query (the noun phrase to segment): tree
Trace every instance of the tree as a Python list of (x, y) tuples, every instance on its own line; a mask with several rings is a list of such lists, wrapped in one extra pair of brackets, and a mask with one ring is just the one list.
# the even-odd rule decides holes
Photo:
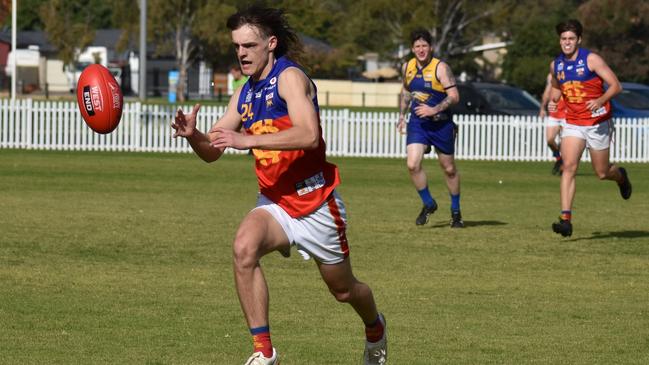
[(583, 44), (601, 55), (621, 80), (649, 83), (649, 3), (645, 1), (623, 0), (590, 0), (578, 7), (579, 18), (584, 26)]
[(94, 38), (93, 17), (85, 0), (50, 0), (40, 6), (39, 10), (39, 14), (44, 24), (44, 29), (50, 42), (55, 46), (62, 61), (67, 65), (72, 64), (75, 60), (77, 50), (87, 47)]
[(360, 52), (377, 51), (385, 58), (392, 59), (395, 64), (402, 62), (396, 50), (400, 49), (407, 52), (410, 47), (409, 35), (412, 30), (422, 27), (428, 29), (433, 36), (434, 50), (436, 57), (448, 60), (453, 57), (454, 68), (459, 63), (472, 63), (475, 55), (467, 53), (471, 47), (481, 43), (484, 36), (491, 34), (500, 35), (505, 26), (504, 14), (514, 3), (510, 0), (492, 1), (486, 6), (478, 2), (471, 2), (464, 0), (438, 0), (431, 2), (425, 2), (414, 0), (361, 0), (352, 5), (349, 13), (356, 14), (344, 25), (348, 38), (348, 42), (356, 46)]
[(571, 17), (577, 9), (576, 1), (550, 0), (538, 1), (528, 1), (520, 4), (512, 10), (511, 18), (513, 21), (510, 25), (509, 31), (512, 35), (511, 39), (512, 43), (508, 46), (503, 67), (503, 76), (507, 82), (518, 86), (539, 97), (544, 89), (550, 63), (560, 52), (559, 42), (554, 27), (561, 21)]
[(229, 35), (225, 27), (225, 17), (235, 11), (234, 7), (223, 1), (191, 0), (149, 0), (148, 16), (148, 34), (150, 38), (156, 45), (156, 54), (162, 54), (169, 52), (173, 52), (179, 72), (179, 83), (177, 92), (180, 102), (185, 101), (187, 74), (188, 69), (196, 58), (199, 48), (203, 54), (214, 57), (214, 54), (221, 54), (219, 50), (223, 48), (225, 34)]
[(0, 0), (0, 25), (4, 25), (9, 23), (11, 21), (10, 20), (6, 22), (7, 18), (9, 18), (9, 16), (11, 12), (11, 0)]
[[(39, 14), (39, 9), (42, 4), (49, 0), (19, 0), (17, 8), (17, 30), (38, 30), (43, 29), (43, 22)], [(0, 0), (0, 26), (9, 26), (11, 22), (11, 0)], [(7, 15), (4, 18), (3, 15)]]

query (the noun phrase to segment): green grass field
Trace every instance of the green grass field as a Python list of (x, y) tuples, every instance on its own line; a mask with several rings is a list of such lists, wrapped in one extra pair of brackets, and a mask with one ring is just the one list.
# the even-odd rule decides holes
[[(634, 186), (632, 199), (623, 202), (613, 182), (599, 182), (585, 163), (577, 180), (573, 236), (567, 240), (552, 233), (549, 226), (559, 213), (558, 177), (550, 175), (551, 163), (458, 161), (463, 181), (462, 207), (467, 229), (449, 229), (449, 200), (436, 160), (426, 161), (431, 189), (441, 207), (424, 228), (413, 225), (421, 205), (401, 159), (335, 159), (344, 180), (339, 190), (347, 205), (352, 262), (357, 276), (372, 287), (379, 306), (388, 319), (390, 364), (649, 364), (649, 170), (647, 164), (626, 164)], [(255, 202), (256, 183), (250, 156), (227, 156), (211, 166), (190, 155), (0, 150), (0, 364), (242, 364), (253, 349), (238, 303), (231, 273), (230, 244), (239, 222)], [(363, 348), (363, 328), (351, 307), (337, 303), (322, 282), (312, 261), (304, 262), (295, 254), (288, 260), (275, 253), (261, 260), (270, 286), (273, 341), (281, 354), (282, 365), (359, 364)]]

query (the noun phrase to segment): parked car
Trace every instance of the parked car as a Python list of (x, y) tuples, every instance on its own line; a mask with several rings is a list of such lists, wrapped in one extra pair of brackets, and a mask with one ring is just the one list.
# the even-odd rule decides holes
[(623, 91), (612, 99), (611, 102), (613, 112), (613, 116), (617, 118), (640, 118), (649, 117), (649, 86), (636, 83), (622, 82)]
[(460, 95), (460, 101), (451, 107), (451, 111), (455, 114), (475, 114), (498, 115), (538, 115), (540, 104), (534, 97), (524, 90), (509, 85), (493, 83), (475, 82), (458, 84), (458, 88)]

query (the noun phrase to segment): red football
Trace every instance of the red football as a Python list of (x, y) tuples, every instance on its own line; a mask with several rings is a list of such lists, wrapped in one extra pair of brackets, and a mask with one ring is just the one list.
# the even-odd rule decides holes
[(83, 70), (78, 81), (77, 88), (77, 99), (81, 114), (84, 120), (89, 127), (97, 133), (106, 134), (114, 130), (119, 125), (123, 107), (123, 96), (119, 86), (115, 79), (106, 67), (98, 64), (92, 64)]

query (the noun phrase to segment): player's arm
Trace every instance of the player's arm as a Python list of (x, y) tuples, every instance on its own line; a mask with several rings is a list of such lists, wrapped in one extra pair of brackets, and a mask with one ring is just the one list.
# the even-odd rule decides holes
[(241, 149), (253, 148), (257, 149), (274, 150), (314, 149), (318, 147), (320, 138), (319, 118), (312, 100), (315, 95), (315, 89), (306, 75), (299, 68), (291, 67), (281, 73), (278, 79), (278, 91), (281, 98), (286, 101), (289, 117), (292, 123), (292, 127), (275, 133), (254, 135), (245, 135), (219, 127), (213, 129), (216, 137), (211, 144), (219, 148), (230, 147)]
[(550, 64), (550, 73), (551, 77), (550, 82), (551, 89), (548, 103), (547, 108), (549, 112), (555, 112), (557, 109), (557, 105), (562, 95), (561, 88), (559, 82), (556, 78), (556, 76), (554, 73), (554, 60)]
[(450, 106), (458, 103), (460, 98), (459, 93), (457, 86), (456, 80), (449, 65), (444, 62), (440, 62), (438, 66), (437, 72), (437, 76), (445, 91), (447, 95), (435, 108), (437, 108), (437, 114), (449, 108)]
[(220, 158), (225, 148), (219, 148), (215, 147), (210, 144), (215, 137), (211, 130), (218, 127), (229, 129), (234, 131), (239, 129), (240, 125), (241, 117), (237, 110), (236, 106), (241, 88), (239, 88), (231, 98), (225, 113), (218, 121), (213, 124), (212, 129), (207, 133), (203, 133), (196, 128), (198, 112), (200, 108), (200, 104), (196, 104), (193, 108), (192, 112), (188, 114), (183, 113), (181, 109), (178, 109), (174, 122), (170, 125), (175, 131), (173, 138), (180, 136), (185, 137), (188, 142), (196, 154), (202, 159), (207, 162), (213, 162)]
[(545, 117), (547, 114), (547, 107), (550, 100), (550, 98), (552, 90), (552, 73), (549, 73), (546, 78), (546, 83), (542, 96), (541, 103), (539, 111), (539, 117)]
[(401, 132), (403, 132), (405, 125), (405, 120), (408, 109), (412, 100), (412, 94), (407, 90), (406, 79), (406, 74), (405, 76), (407, 64), (406, 62), (402, 67), (402, 76), (403, 82), (400, 94), (399, 113), (399, 119), (397, 125), (397, 129)]
[(589, 110), (594, 111), (598, 110), (600, 108), (607, 102), (622, 91), (622, 87), (617, 77), (607, 64), (602, 57), (594, 53), (590, 53), (588, 56), (587, 62), (589, 69), (597, 74), (608, 86), (608, 87), (604, 94), (595, 99), (589, 100), (586, 102), (586, 106)]
[(446, 93), (446, 96), (440, 103), (433, 107), (423, 104), (418, 105), (415, 109), (416, 114), (421, 117), (432, 117), (448, 109), (450, 106), (459, 102), (459, 92), (456, 84), (456, 80), (449, 65), (444, 62), (439, 62), (436, 72), (436, 75)]

